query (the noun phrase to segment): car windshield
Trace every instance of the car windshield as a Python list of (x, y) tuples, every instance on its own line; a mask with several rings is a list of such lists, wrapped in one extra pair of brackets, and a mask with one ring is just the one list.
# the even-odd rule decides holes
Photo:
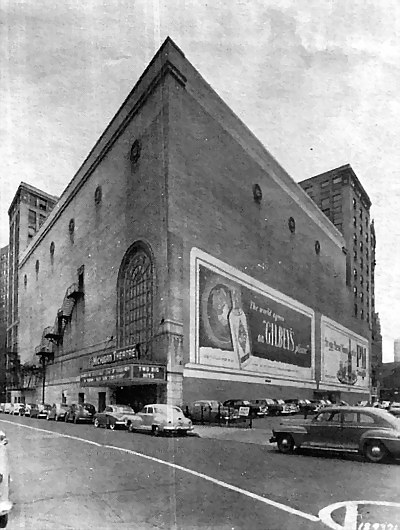
[(181, 409), (179, 407), (173, 406), (166, 406), (162, 407), (158, 406), (156, 407), (154, 407), (154, 412), (157, 413), (165, 413), (167, 414), (172, 412), (176, 412), (179, 414), (183, 414)]
[(127, 406), (117, 406), (119, 407), (114, 407), (114, 411), (121, 414), (126, 413), (134, 413), (133, 409), (131, 407)]
[(280, 399), (276, 400), (278, 404), (285, 404), (284, 400)]
[(273, 405), (274, 403), (273, 399), (270, 399), (268, 398), (264, 401), (269, 405)]
[(85, 409), (89, 412), (93, 413), (95, 409), (93, 405), (89, 404), (84, 404), (83, 407)]

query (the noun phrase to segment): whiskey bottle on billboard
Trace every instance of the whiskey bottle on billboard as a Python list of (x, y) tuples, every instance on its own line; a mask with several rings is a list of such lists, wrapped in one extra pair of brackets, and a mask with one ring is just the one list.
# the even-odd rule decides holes
[(232, 308), (228, 317), (234, 351), (237, 357), (239, 368), (251, 357), (251, 350), (248, 324), (246, 315), (243, 310), (241, 303), (240, 291), (234, 290), (232, 293)]

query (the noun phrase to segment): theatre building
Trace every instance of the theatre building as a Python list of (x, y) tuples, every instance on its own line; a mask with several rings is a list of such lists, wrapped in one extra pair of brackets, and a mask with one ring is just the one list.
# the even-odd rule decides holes
[(156, 401), (183, 404), (199, 398), (313, 397), (318, 391), (354, 402), (369, 394), (369, 348), (368, 327), (353, 315), (353, 300), (346, 281), (346, 250), (343, 235), (209, 86), (170, 39), (166, 40), (61, 196), (56, 206), (20, 259), (21, 289), (19, 299), (21, 363), (43, 367), (25, 389), (26, 399), (41, 400), (43, 389), (46, 403), (88, 401), (101, 408), (110, 401), (137, 405)]

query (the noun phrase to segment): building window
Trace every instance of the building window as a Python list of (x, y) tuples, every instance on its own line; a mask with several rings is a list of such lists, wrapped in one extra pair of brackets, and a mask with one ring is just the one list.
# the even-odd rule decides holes
[(295, 221), (293, 217), (290, 217), (288, 220), (288, 226), (291, 233), (295, 233), (295, 230), (296, 226)]
[(40, 210), (45, 211), (47, 210), (47, 201), (44, 199), (39, 198), (38, 205)]
[(330, 204), (330, 198), (325, 198), (321, 200), (321, 209), (328, 208), (329, 208)]
[(355, 216), (353, 218), (353, 226), (356, 227), (357, 225), (357, 220)]
[(36, 228), (36, 212), (31, 210), (29, 210), (28, 213), (28, 224), (31, 228), (32, 227)]
[(355, 287), (354, 285), (353, 290), (354, 296), (357, 297), (357, 293), (358, 293), (356, 285)]
[(364, 234), (363, 233), (363, 228), (361, 224), (359, 230), (360, 231), (360, 235)]
[(366, 270), (366, 274), (369, 275), (369, 266), (367, 263)]
[(50, 256), (51, 264), (55, 263), (54, 262), (54, 259), (55, 245), (53, 241), (52, 241), (50, 245)]
[(328, 180), (321, 183), (321, 188), (324, 188), (329, 186), (330, 185), (330, 181)]
[(40, 265), (39, 260), (36, 260), (35, 268), (36, 274), (36, 280), (38, 277)]
[(46, 219), (46, 217), (44, 215), (40, 214), (39, 217), (39, 227), (41, 227), (45, 221)]
[(353, 240), (355, 245), (357, 244), (357, 236), (355, 233), (353, 236)]
[(133, 144), (132, 145), (130, 153), (130, 158), (131, 162), (133, 165), (137, 163), (140, 157), (141, 151), (141, 144), (140, 140), (135, 140)]
[(369, 291), (369, 281), (367, 281), (366, 284), (366, 289), (368, 293)]
[(321, 211), (328, 217), (330, 217), (330, 209), (328, 208), (324, 209)]
[(364, 317), (364, 311), (362, 308), (360, 311), (360, 317), (363, 321)]
[(360, 207), (359, 212), (359, 216), (361, 220), (363, 217), (363, 211), (361, 207)]
[(340, 176), (333, 178), (332, 182), (334, 183), (332, 184), (338, 184), (342, 182), (342, 177)]
[(360, 279), (360, 284), (362, 287), (363, 283), (363, 277), (361, 274)]
[(356, 317), (358, 314), (358, 308), (357, 304), (354, 304), (354, 316)]
[(366, 243), (368, 243), (369, 239), (368, 233), (366, 233), (365, 238)]
[(364, 264), (363, 262), (363, 258), (361, 256), (360, 261), (360, 268), (363, 268)]
[(358, 274), (357, 270), (355, 267), (353, 270), (353, 276), (354, 280), (357, 280)]
[(26, 289), (27, 285), (27, 276), (25, 273), (24, 278), (24, 286)]
[(118, 347), (136, 346), (139, 358), (151, 354), (153, 331), (153, 296), (154, 274), (152, 257), (148, 248), (141, 243), (135, 243), (123, 258), (118, 277), (118, 294), (117, 337)]
[(364, 300), (364, 293), (362, 292), (360, 292), (360, 300), (362, 304)]
[(320, 253), (320, 243), (317, 239), (315, 242), (315, 251), (318, 256)]
[(337, 222), (334, 223), (336, 227), (338, 230), (342, 230), (342, 223), (335, 223)]
[(353, 255), (355, 261), (356, 259), (357, 261), (358, 253), (357, 255), (357, 250), (354, 250), (354, 257)]
[(353, 208), (356, 209), (357, 207), (357, 202), (355, 198), (353, 198), (352, 202), (353, 200)]
[(360, 252), (363, 252), (363, 243), (361, 240), (359, 245), (360, 249)]
[(33, 195), (30, 195), (29, 198), (29, 204), (34, 207), (36, 208), (37, 206), (37, 197)]

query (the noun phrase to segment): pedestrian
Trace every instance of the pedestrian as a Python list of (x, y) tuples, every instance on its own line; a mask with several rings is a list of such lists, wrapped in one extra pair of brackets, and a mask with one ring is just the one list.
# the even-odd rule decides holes
[(308, 413), (308, 408), (306, 405), (303, 410), (304, 418), (305, 419), (307, 419)]

